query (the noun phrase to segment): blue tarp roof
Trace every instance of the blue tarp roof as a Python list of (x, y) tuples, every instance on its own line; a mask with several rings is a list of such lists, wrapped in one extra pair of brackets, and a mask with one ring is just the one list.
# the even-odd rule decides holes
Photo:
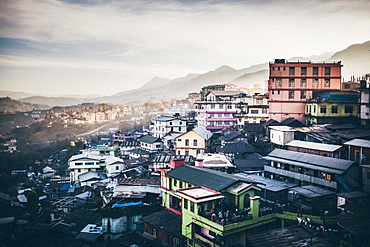
[(68, 190), (69, 190), (70, 186), (70, 184), (68, 183), (64, 184), (63, 185), (59, 190), (61, 191)]
[(144, 203), (140, 201), (138, 202), (123, 203), (121, 204), (113, 204), (113, 208), (122, 207), (134, 206), (138, 205), (142, 205)]

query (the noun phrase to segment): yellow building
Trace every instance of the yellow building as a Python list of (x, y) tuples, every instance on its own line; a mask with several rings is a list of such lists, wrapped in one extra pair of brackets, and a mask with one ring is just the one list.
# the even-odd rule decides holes
[(191, 155), (195, 157), (200, 153), (204, 153), (207, 147), (207, 145), (209, 141), (213, 134), (204, 127), (202, 126), (194, 129), (183, 134), (179, 136), (175, 139), (176, 143), (176, 154), (179, 155)]

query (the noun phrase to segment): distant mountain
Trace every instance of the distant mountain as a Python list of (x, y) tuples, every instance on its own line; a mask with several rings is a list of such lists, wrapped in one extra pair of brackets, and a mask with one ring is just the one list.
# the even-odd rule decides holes
[(342, 69), (342, 77), (347, 81), (349, 81), (353, 75), (355, 78), (362, 77), (366, 73), (370, 73), (370, 40), (361, 44), (354, 44), (343, 50), (335, 53), (328, 61), (342, 61), (343, 66)]
[[(202, 87), (207, 85), (231, 83), (239, 86), (246, 92), (251, 94), (258, 92), (263, 93), (266, 88), (268, 77), (268, 62), (266, 62), (238, 70), (226, 65), (224, 65), (214, 70), (201, 74), (189, 74), (184, 77), (173, 79), (155, 77), (139, 88), (132, 90), (120, 92), (110, 96), (94, 97), (81, 96), (65, 97), (27, 97), (19, 99), (23, 102), (43, 104), (54, 106), (66, 106), (77, 105), (85, 102), (98, 103), (125, 104), (134, 102), (138, 104), (148, 101), (148, 100), (157, 101), (164, 99), (179, 98), (185, 98), (189, 92), (199, 92)], [(334, 53), (326, 53), (319, 55), (315, 55), (308, 57), (295, 57), (287, 59), (289, 61), (311, 61), (316, 62), (329, 61), (341, 61), (343, 65), (342, 73), (345, 80), (349, 80), (352, 75), (359, 77), (366, 73), (370, 73), (370, 41), (364, 43), (352, 45), (341, 51)]]
[(35, 94), (31, 94), (23, 92), (18, 92), (6, 91), (0, 90), (0, 97), (8, 97), (12, 99), (19, 100), (19, 99), (29, 97), (36, 96)]
[[(68, 106), (81, 104), (86, 102), (86, 99), (75, 98), (55, 97), (35, 96), (31, 96), (33, 97), (29, 97), (20, 99), (19, 100), (26, 103), (37, 104), (46, 104), (52, 106)], [(92, 99), (90, 99), (89, 102), (96, 102)]]
[(39, 110), (43, 110), (50, 109), (50, 106), (46, 105), (38, 104), (24, 103), (20, 101), (12, 99), (9, 97), (3, 97), (5, 98), (0, 98), (0, 112), (24, 112), (31, 111), (34, 109)]

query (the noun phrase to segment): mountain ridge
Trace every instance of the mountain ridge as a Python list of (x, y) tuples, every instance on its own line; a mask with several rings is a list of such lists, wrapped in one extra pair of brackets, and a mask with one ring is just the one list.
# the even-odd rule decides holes
[[(150, 99), (156, 100), (176, 98), (185, 98), (189, 92), (199, 92), (202, 87), (206, 85), (232, 83), (241, 87), (249, 93), (255, 93), (257, 88), (263, 93), (266, 87), (268, 78), (268, 62), (249, 66), (238, 70), (227, 65), (223, 65), (213, 70), (200, 74), (190, 73), (183, 77), (179, 77), (174, 79), (154, 77), (149, 81), (139, 88), (116, 93), (112, 95), (93, 98), (67, 98), (63, 101), (62, 97), (28, 97), (19, 99), (20, 101), (30, 103), (40, 103), (54, 106), (56, 103), (61, 106), (79, 104), (85, 102), (93, 102), (119, 104), (125, 104), (129, 102), (144, 102)], [(296, 56), (286, 60), (290, 61), (313, 61), (318, 62), (335, 60), (342, 61), (343, 67), (343, 78), (349, 81), (350, 75), (360, 76), (361, 74), (370, 73), (370, 40), (363, 43), (351, 45), (344, 49), (335, 53), (331, 52), (327, 52), (319, 55), (314, 55), (307, 57)]]

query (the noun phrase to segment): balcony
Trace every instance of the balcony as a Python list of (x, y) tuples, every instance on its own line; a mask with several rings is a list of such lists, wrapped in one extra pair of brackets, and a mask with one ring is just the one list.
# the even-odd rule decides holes
[(319, 178), (308, 175), (281, 169), (269, 166), (265, 166), (264, 169), (266, 171), (275, 174), (287, 177), (296, 179), (300, 181), (303, 181), (318, 185), (323, 186), (334, 189), (337, 189), (337, 182)]
[(213, 121), (231, 121), (236, 122), (237, 120), (237, 118), (226, 118), (218, 117), (214, 117), (212, 118), (206, 118), (206, 121), (212, 122)]

